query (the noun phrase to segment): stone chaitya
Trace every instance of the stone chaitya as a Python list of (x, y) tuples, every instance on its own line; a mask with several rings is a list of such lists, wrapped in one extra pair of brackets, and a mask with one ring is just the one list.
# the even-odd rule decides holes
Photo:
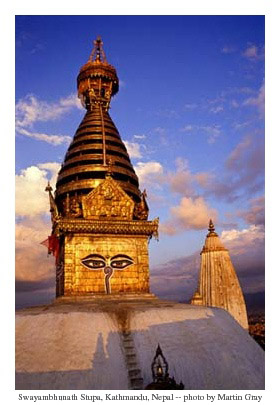
[(52, 220), (52, 234), (49, 238), (49, 249), (56, 255), (56, 297), (90, 294), (139, 293), (149, 293), (149, 276), (148, 241), (153, 236), (157, 237), (158, 219), (148, 221), (148, 206), (146, 200), (146, 192), (140, 192), (138, 180), (124, 144), (108, 112), (111, 99), (118, 91), (119, 83), (115, 68), (107, 62), (101, 38), (98, 37), (88, 61), (80, 70), (77, 80), (78, 94), (82, 104), (86, 109), (86, 113), (76, 132), (67, 152), (57, 179), (55, 196), (52, 195), (52, 189), (49, 184), (45, 190), (49, 192)]
[(201, 263), (198, 288), (191, 301), (191, 304), (222, 308), (228, 311), (243, 328), (248, 329), (248, 322), (246, 308), (243, 294), (234, 268), (230, 258), (228, 250), (223, 246), (215, 230), (212, 220), (210, 220), (209, 227), (209, 232), (206, 237), (205, 243), (201, 252)]

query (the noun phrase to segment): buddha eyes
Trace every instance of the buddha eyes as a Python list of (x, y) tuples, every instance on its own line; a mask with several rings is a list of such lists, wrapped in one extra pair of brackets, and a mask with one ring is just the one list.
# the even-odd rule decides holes
[(81, 260), (81, 263), (86, 267), (90, 269), (100, 269), (105, 267), (106, 265), (105, 259), (101, 256), (97, 255), (90, 255)]
[[(103, 256), (95, 254), (91, 254), (81, 260), (81, 263), (86, 267), (90, 269), (104, 269), (106, 266), (106, 260)], [(123, 269), (132, 264), (133, 264), (133, 261), (130, 257), (125, 255), (120, 254), (115, 256), (114, 256), (108, 260), (107, 261), (107, 265), (109, 265), (114, 269)]]
[(124, 255), (120, 255), (113, 257), (111, 260), (111, 267), (117, 269), (123, 269), (128, 266), (132, 264), (133, 264), (133, 260), (129, 257)]

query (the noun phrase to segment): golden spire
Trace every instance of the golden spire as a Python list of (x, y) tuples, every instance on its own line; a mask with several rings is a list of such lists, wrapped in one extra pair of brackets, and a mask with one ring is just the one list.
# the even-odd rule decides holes
[(103, 49), (103, 42), (100, 36), (98, 36), (96, 40), (93, 41), (94, 47), (90, 55), (88, 62), (98, 62), (107, 63), (107, 61), (105, 53)]

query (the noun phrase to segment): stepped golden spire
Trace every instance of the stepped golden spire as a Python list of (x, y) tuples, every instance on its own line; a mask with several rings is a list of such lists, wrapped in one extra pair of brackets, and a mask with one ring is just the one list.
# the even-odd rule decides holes
[(94, 42), (94, 47), (86, 64), (82, 66), (77, 78), (78, 95), (86, 111), (85, 115), (76, 132), (66, 154), (57, 179), (55, 195), (52, 199), (50, 187), (46, 189), (50, 195), (52, 213), (56, 205), (56, 215), (52, 215), (53, 232), (59, 239), (60, 248), (57, 260), (57, 295), (77, 295), (101, 293), (149, 293), (148, 241), (153, 235), (157, 237), (158, 220), (148, 221), (148, 206), (146, 200), (146, 193), (140, 191), (138, 179), (122, 139), (108, 112), (111, 99), (119, 90), (119, 82), (115, 68), (107, 62), (101, 38), (99, 36)]
[(208, 232), (201, 253), (201, 261), (198, 288), (191, 300), (191, 304), (223, 308), (229, 312), (243, 328), (248, 329), (248, 324), (246, 308), (243, 294), (234, 268), (230, 258), (228, 250), (224, 247), (218, 235), (215, 231), (214, 224), (210, 218)]

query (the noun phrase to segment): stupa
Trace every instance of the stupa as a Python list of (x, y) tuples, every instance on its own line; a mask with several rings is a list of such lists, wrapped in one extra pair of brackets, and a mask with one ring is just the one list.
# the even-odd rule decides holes
[[(148, 241), (153, 236), (157, 237), (158, 220), (149, 221), (145, 191), (140, 192), (137, 178), (124, 145), (108, 113), (111, 98), (118, 90), (118, 80), (115, 68), (107, 63), (100, 38), (97, 38), (88, 62), (82, 67), (78, 76), (78, 93), (87, 111), (69, 147), (57, 179), (55, 196), (49, 184), (46, 189), (50, 199), (52, 223), (52, 233), (49, 239), (49, 249), (56, 256), (56, 300), (48, 305), (16, 311), (16, 389), (43, 390), (135, 390), (169, 388), (192, 390), (217, 390), (264, 389), (264, 351), (225, 309), (179, 303), (161, 300), (149, 293)], [(157, 355), (161, 355), (165, 365), (165, 377), (160, 363), (156, 363)]]
[(72, 140), (57, 178), (55, 197), (49, 184), (46, 189), (49, 193), (52, 216), (52, 234), (50, 238), (50, 245), (56, 256), (56, 296), (73, 296), (90, 294), (149, 293), (149, 275), (148, 242), (152, 236), (157, 237), (158, 219), (148, 221), (148, 207), (146, 199), (146, 193), (139, 190), (138, 178), (131, 163), (125, 146), (108, 112), (111, 99), (118, 91), (119, 83), (115, 68), (107, 62), (101, 38), (98, 37), (88, 61), (80, 70), (77, 80), (79, 98), (87, 111)]

